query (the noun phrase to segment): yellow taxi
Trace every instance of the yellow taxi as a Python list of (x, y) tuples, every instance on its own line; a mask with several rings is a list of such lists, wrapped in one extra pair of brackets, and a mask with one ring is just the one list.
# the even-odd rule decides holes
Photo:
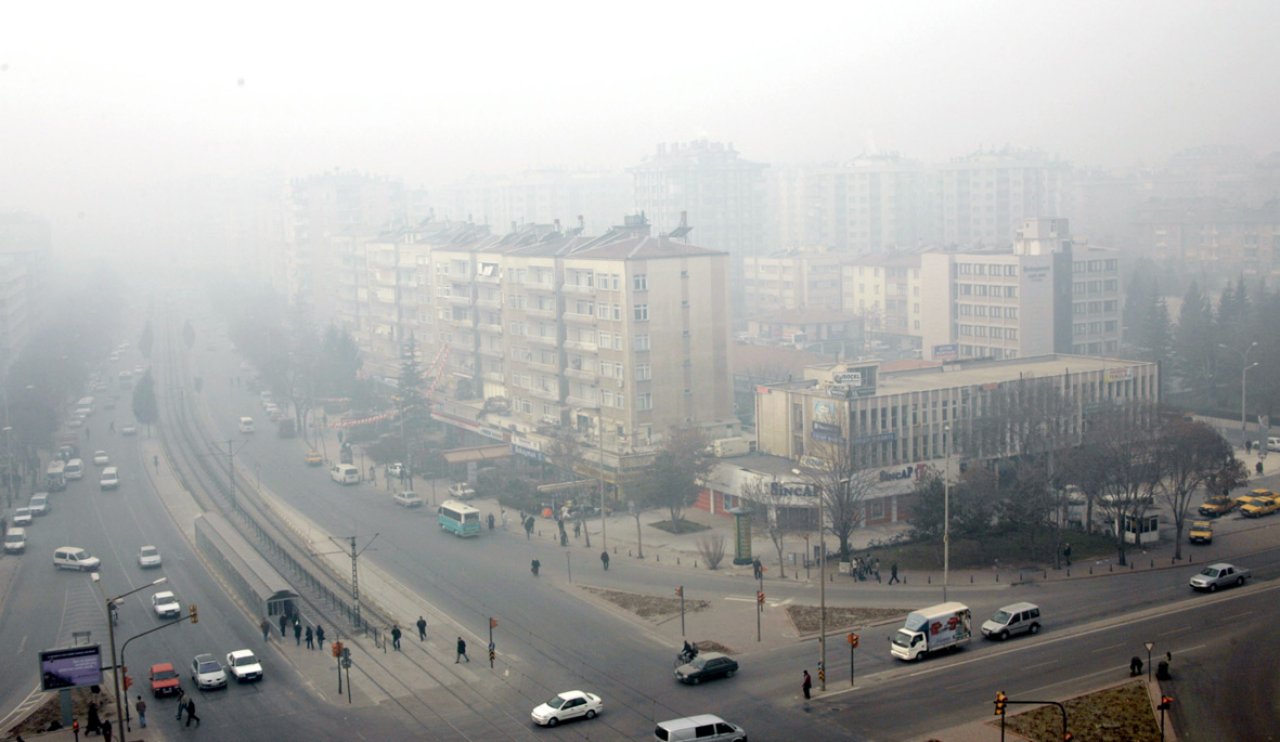
[(1189, 539), (1191, 544), (1208, 544), (1212, 542), (1213, 536), (1213, 526), (1212, 521), (1206, 520), (1197, 520), (1192, 522), (1189, 531)]
[(1274, 495), (1268, 497), (1254, 497), (1251, 502), (1241, 507), (1241, 514), (1246, 517), (1256, 518), (1272, 514), (1280, 510), (1280, 496)]
[(323, 464), (323, 459), (320, 453), (314, 450), (310, 450), (305, 454), (304, 461), (308, 466), (319, 466)]

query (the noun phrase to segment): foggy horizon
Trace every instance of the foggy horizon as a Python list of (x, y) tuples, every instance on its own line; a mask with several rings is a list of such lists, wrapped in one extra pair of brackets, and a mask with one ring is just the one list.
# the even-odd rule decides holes
[(986, 148), (1033, 149), (1088, 170), (1159, 163), (1181, 149), (1230, 144), (1258, 157), (1275, 150), (1279, 67), (1267, 35), (1280, 19), (1275, 3), (1140, 2), (853, 7), (801, 6), (785, 17), (713, 7), (666, 4), (631, 13), (573, 4), (545, 10), (495, 4), (391, 15), (393, 6), (373, 6), (356, 18), (307, 17), (248, 5), (220, 9), (214, 18), (180, 13), (159, 4), (131, 17), (99, 6), (80, 8), (72, 24), (61, 9), (23, 7), (0, 34), (0, 93), (5, 167), (0, 193), (4, 211), (24, 211), (49, 219), (57, 233), (82, 244), (90, 233), (136, 230), (137, 202), (190, 182), (282, 184), (293, 178), (337, 170), (382, 175), (424, 188), (542, 168), (621, 170), (653, 154), (658, 143), (706, 139), (733, 144), (744, 159), (773, 165), (841, 161), (869, 152), (895, 152), (923, 162), (943, 162)]

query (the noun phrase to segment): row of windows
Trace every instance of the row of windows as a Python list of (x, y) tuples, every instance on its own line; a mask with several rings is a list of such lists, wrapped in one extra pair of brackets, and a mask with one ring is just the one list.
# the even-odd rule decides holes
[(1073, 323), (1073, 335), (1077, 336), (1087, 334), (1113, 333), (1118, 331), (1118, 322), (1115, 320), (1097, 321), (1086, 323)]
[(994, 285), (990, 286), (983, 284), (968, 284), (962, 283), (957, 285), (957, 293), (961, 296), (984, 296), (1010, 298), (1017, 298), (1018, 294), (1018, 287), (1014, 286), (1002, 286)]
[(1113, 313), (1118, 312), (1118, 301), (1114, 300), (1101, 301), (1073, 302), (1073, 314), (1078, 315), (1090, 314)]
[(1018, 340), (1018, 330), (1014, 328), (990, 327), (983, 325), (975, 325), (961, 324), (957, 326), (959, 336), (982, 337), (990, 337), (995, 339)]
[(1114, 272), (1118, 271), (1118, 259), (1097, 259), (1099, 260), (1077, 261), (1073, 262), (1073, 273), (1083, 273)]
[(955, 264), (957, 275), (995, 276), (1016, 277), (1018, 273), (1018, 265), (1008, 264), (967, 263), (960, 262)]
[(1078, 281), (1073, 282), (1073, 295), (1078, 296), (1093, 295), (1103, 293), (1114, 293), (1118, 291), (1118, 279)]
[(961, 303), (957, 305), (957, 312), (958, 316), (966, 316), (1000, 318), (1011, 320), (1018, 319), (1018, 307), (1007, 307), (980, 305)]

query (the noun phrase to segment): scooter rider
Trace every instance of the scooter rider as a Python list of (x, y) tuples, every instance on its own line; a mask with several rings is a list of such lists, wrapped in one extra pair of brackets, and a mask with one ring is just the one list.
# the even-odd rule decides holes
[(539, 560), (535, 558), (531, 562), (531, 571), (534, 576), (538, 576), (541, 564)]

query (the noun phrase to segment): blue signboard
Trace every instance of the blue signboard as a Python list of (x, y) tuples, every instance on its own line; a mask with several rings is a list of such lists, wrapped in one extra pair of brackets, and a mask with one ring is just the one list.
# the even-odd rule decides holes
[(100, 645), (62, 649), (44, 650), (39, 653), (42, 690), (49, 691), (67, 688), (100, 685), (102, 681), (102, 667)]

